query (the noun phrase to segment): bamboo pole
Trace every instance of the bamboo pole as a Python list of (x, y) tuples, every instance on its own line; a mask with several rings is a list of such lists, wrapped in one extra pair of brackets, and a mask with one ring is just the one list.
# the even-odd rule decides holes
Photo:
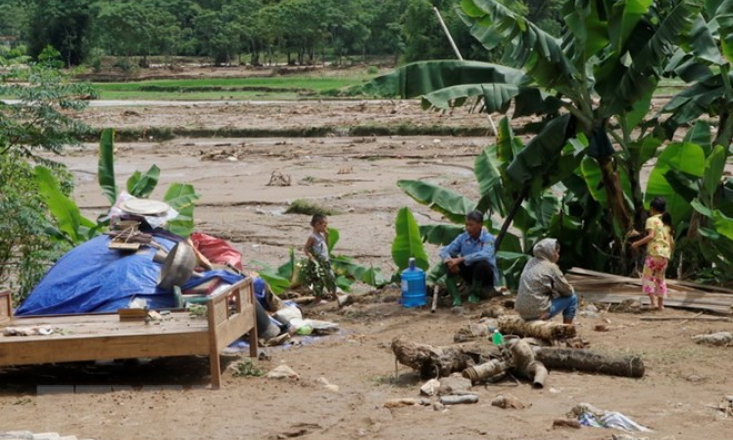
[[(437, 7), (432, 7), (442, 28), (454, 52), (459, 60), (463, 60), (463, 58), (453, 39), (451, 34), (444, 21), (441, 14)], [(492, 117), (487, 112), (487, 116), (491, 126), (494, 136), (497, 136), (498, 132)]]

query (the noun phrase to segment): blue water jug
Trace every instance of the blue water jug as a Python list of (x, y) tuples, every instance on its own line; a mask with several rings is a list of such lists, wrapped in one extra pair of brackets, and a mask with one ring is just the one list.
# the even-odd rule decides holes
[(418, 307), (423, 306), (427, 303), (426, 296), (426, 281), (425, 272), (416, 266), (414, 258), (410, 258), (408, 268), (401, 273), (401, 304), (405, 307)]

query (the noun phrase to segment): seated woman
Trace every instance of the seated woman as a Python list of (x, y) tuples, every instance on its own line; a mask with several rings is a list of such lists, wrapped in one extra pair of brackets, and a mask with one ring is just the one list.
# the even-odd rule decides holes
[(518, 294), (515, 304), (515, 309), (524, 320), (548, 320), (562, 312), (564, 324), (572, 324), (576, 311), (578, 301), (573, 288), (567, 281), (556, 263), (559, 258), (560, 246), (556, 239), (548, 238), (537, 242), (533, 249), (533, 257), (526, 265), (521, 275)]

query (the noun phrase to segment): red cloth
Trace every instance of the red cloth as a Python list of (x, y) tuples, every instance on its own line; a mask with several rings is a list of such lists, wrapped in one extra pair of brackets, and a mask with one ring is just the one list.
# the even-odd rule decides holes
[(224, 265), (228, 263), (240, 270), (243, 270), (242, 261), (242, 254), (236, 249), (224, 240), (202, 233), (195, 232), (191, 234), (190, 238), (195, 248), (213, 264)]

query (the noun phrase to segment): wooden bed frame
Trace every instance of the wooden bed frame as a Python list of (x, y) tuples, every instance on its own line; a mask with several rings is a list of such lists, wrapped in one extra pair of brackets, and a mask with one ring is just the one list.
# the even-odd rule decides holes
[[(147, 357), (162, 357), (196, 355), (208, 355), (210, 360), (212, 389), (219, 389), (221, 381), (220, 351), (243, 335), (249, 332), (250, 356), (256, 359), (258, 341), (256, 325), (255, 301), (251, 278), (247, 278), (207, 298), (207, 318), (192, 317), (189, 312), (179, 310), (163, 316), (162, 321), (121, 321), (118, 314), (97, 314), (12, 317), (11, 297), (9, 292), (0, 292), (0, 366), (37, 364)], [(2, 329), (9, 327), (51, 327), (54, 331), (52, 335), (16, 336), (2, 336)]]

